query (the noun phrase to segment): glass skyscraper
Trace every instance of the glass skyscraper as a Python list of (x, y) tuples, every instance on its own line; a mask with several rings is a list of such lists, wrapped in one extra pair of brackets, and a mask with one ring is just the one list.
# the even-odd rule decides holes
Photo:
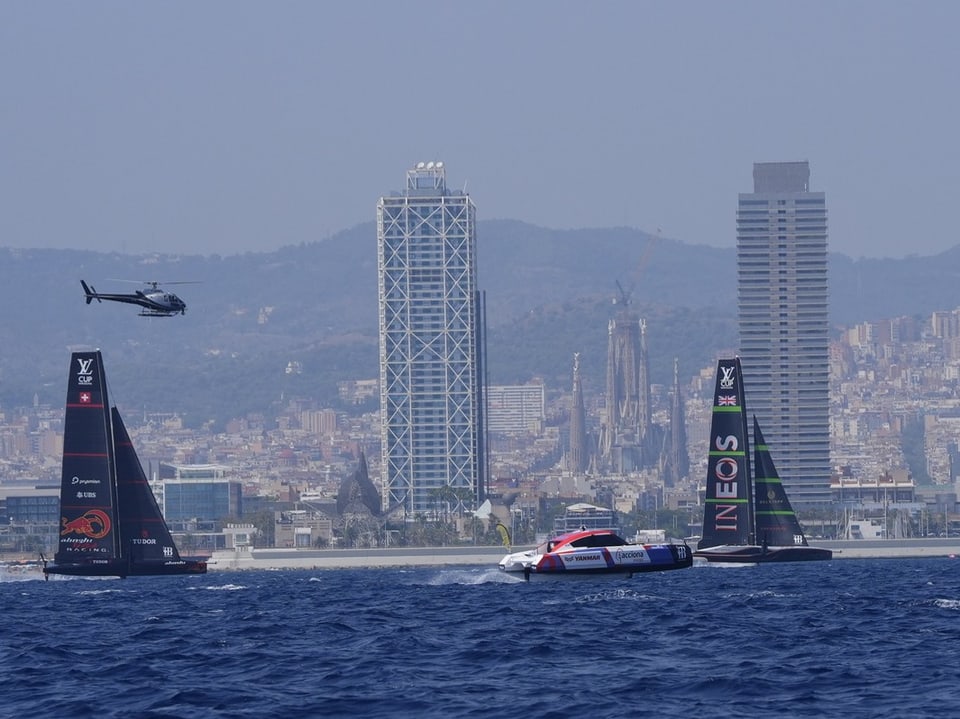
[(740, 347), (748, 412), (756, 415), (781, 477), (793, 504), (830, 501), (829, 404), (828, 356), (827, 213), (824, 192), (810, 192), (808, 162), (754, 163), (754, 193), (739, 195), (737, 220), (738, 304)]
[(405, 191), (381, 198), (377, 206), (381, 423), (381, 440), (384, 510), (401, 505), (409, 515), (453, 509), (456, 503), (475, 506), (484, 500), (486, 478), (484, 376), (484, 322), (482, 297), (477, 288), (475, 249), (476, 230), (475, 207), (467, 193), (447, 189), (443, 162), (419, 163), (407, 172)]

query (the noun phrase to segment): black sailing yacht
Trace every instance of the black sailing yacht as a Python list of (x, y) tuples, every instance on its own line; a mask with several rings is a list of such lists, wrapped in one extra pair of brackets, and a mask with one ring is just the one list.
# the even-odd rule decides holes
[(73, 352), (68, 376), (60, 499), (61, 524), (58, 550), (52, 563), (44, 562), (44, 575), (108, 576), (198, 574), (207, 572), (206, 561), (199, 559), (181, 558), (164, 520), (118, 410), (109, 405), (105, 373), (100, 352)]
[(831, 550), (809, 546), (785, 491), (757, 421), (754, 416), (754, 467), (751, 473), (746, 408), (742, 372), (739, 358), (718, 361), (712, 416), (702, 536), (693, 555), (711, 562), (744, 563), (827, 560), (832, 558)]

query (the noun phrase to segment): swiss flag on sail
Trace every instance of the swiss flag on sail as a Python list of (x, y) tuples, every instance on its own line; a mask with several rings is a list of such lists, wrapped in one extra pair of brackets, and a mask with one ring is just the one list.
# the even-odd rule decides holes
[(80, 392), (79, 397), (79, 402), (82, 404), (88, 404), (92, 402), (92, 397), (90, 392), (84, 391), (85, 392)]

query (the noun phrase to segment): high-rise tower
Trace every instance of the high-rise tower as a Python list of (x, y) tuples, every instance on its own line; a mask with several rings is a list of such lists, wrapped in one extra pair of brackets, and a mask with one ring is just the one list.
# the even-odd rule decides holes
[(682, 398), (679, 377), (679, 360), (675, 358), (674, 365), (674, 375), (670, 417), (670, 425), (665, 434), (661, 459), (661, 476), (665, 487), (673, 487), (689, 474), (689, 461), (686, 430), (685, 405)]
[(454, 496), (479, 503), (484, 499), (486, 477), (484, 375), (484, 324), (482, 296), (477, 288), (475, 250), (476, 225), (474, 204), (466, 193), (447, 189), (443, 162), (419, 163), (407, 173), (405, 192), (381, 198), (377, 206), (381, 428), (384, 510), (401, 505), (410, 513), (433, 511), (440, 496)]
[(588, 443), (588, 437), (586, 427), (586, 414), (582, 390), (582, 384), (580, 374), (579, 353), (574, 353), (572, 407), (571, 407), (568, 468), (572, 473), (583, 474), (588, 468), (591, 460)]
[(808, 162), (754, 163), (754, 193), (739, 195), (737, 218), (738, 300), (740, 348), (748, 410), (756, 415), (773, 454), (782, 479), (794, 503), (830, 501), (829, 406), (828, 360), (827, 213), (824, 192), (810, 192)]

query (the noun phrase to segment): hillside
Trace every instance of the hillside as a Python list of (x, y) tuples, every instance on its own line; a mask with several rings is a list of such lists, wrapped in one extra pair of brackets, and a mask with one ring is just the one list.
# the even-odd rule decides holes
[[(0, 280), (6, 309), (0, 316), (0, 406), (62, 402), (70, 347), (97, 347), (103, 349), (115, 400), (127, 407), (186, 413), (188, 424), (222, 420), (250, 411), (266, 411), (283, 396), (308, 395), (335, 404), (337, 380), (377, 376), (377, 297), (375, 225), (368, 222), (318, 242), (284, 248), (276, 252), (215, 256), (134, 256), (84, 251), (0, 249)], [(671, 382), (673, 357), (679, 357), (684, 376), (712, 363), (717, 352), (736, 347), (736, 251), (689, 245), (627, 228), (557, 231), (504, 220), (478, 223), (478, 276), (487, 299), (489, 374), (494, 383), (520, 382), (541, 375), (552, 389), (568, 387), (573, 352), (580, 352), (586, 385), (602, 387), (605, 368), (606, 326), (622, 288), (638, 313), (647, 318), (653, 382)], [(837, 254), (830, 257), (831, 319), (838, 325), (958, 306), (953, 280), (960, 272), (960, 247), (935, 257), (855, 261)], [(135, 286), (110, 279), (200, 282), (174, 288), (188, 304), (186, 316), (156, 319), (139, 318), (134, 307), (107, 303), (85, 306), (79, 280), (83, 278), (104, 292), (130, 292)], [(286, 375), (287, 363), (296, 360), (304, 367), (301, 375)]]

